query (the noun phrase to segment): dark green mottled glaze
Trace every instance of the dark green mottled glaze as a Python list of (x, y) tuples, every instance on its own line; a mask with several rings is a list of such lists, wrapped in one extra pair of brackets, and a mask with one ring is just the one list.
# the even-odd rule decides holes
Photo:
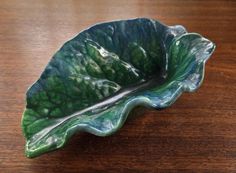
[(46, 152), (62, 147), (75, 132), (84, 131), (100, 136), (104, 136), (109, 135), (115, 132), (122, 126), (131, 110), (136, 106), (140, 105), (157, 108), (163, 108), (169, 106), (185, 91), (193, 91), (198, 88), (203, 79), (204, 73), (204, 65), (206, 61), (212, 53), (215, 47), (213, 43), (200, 35), (195, 33), (187, 33), (183, 26), (177, 26), (169, 27), (151, 19), (132, 19), (105, 23), (96, 25), (82, 32), (74, 38), (63, 45), (63, 47), (55, 54), (38, 80), (31, 87), (27, 93), (27, 102), (22, 121), (22, 128), (27, 141), (26, 146), (26, 155), (29, 157), (35, 157)]

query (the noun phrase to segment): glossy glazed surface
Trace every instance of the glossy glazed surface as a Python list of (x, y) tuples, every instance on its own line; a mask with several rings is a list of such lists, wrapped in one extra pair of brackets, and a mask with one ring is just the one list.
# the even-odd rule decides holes
[(27, 93), (27, 104), (22, 121), (22, 125), (27, 142), (26, 147), (26, 155), (29, 157), (34, 157), (46, 152), (62, 147), (74, 132), (83, 131), (92, 133), (99, 136), (104, 136), (112, 134), (122, 126), (132, 108), (139, 105), (157, 108), (163, 108), (169, 106), (180, 96), (183, 91), (193, 91), (198, 88), (202, 81), (204, 74), (204, 64), (214, 50), (214, 44), (200, 35), (193, 33), (187, 33), (183, 26), (178, 26), (168, 27), (154, 20), (148, 19), (135, 19), (124, 21), (118, 21), (96, 25), (82, 32), (73, 39), (69, 41), (55, 54), (38, 81), (31, 87)]

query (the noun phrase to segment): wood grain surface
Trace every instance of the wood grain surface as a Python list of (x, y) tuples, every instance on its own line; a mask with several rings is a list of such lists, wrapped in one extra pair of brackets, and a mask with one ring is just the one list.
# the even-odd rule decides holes
[[(160, 1), (106, 0), (86, 0), (82, 1), (60, 0), (0, 0), (0, 7), (0, 173), (56, 173), (63, 172), (67, 173), (74, 172), (78, 173), (109, 172), (113, 173), (118, 172), (200, 172), (236, 172), (236, 1), (222, 1), (218, 0), (204, 1), (166, 0)], [(174, 105), (166, 109), (159, 111), (142, 108), (135, 109), (123, 128), (117, 134), (104, 138), (94, 136), (85, 132), (74, 136), (67, 146), (60, 150), (30, 160), (24, 156), (24, 146), (25, 142), (20, 126), (22, 113), (25, 105), (25, 91), (39, 76), (54, 53), (64, 42), (73, 37), (82, 30), (98, 22), (120, 19), (136, 18), (137, 17), (146, 17), (159, 20), (169, 25), (181, 24), (185, 26), (188, 31), (200, 33), (217, 44), (217, 48), (211, 59), (207, 62), (205, 79), (201, 88), (196, 93), (184, 93)]]

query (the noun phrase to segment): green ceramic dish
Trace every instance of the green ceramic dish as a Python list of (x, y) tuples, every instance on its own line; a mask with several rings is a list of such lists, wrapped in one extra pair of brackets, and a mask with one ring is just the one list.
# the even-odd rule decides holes
[(185, 91), (191, 92), (196, 90), (202, 82), (204, 75), (204, 66), (206, 61), (210, 56), (214, 50), (215, 46), (212, 42), (198, 34), (194, 33), (187, 33), (184, 27), (179, 25), (170, 27), (152, 19), (139, 18), (141, 19), (124, 20), (98, 24), (80, 33), (74, 38), (63, 45), (56, 53), (51, 60), (38, 80), (31, 86), (27, 92), (26, 99), (27, 103), (22, 120), (22, 124), (23, 132), (27, 141), (26, 146), (26, 153), (27, 157), (35, 157), (47, 152), (63, 147), (70, 137), (77, 132), (84, 131), (100, 136), (105, 136), (110, 135), (118, 130), (124, 123), (130, 111), (135, 107), (140, 105), (159, 109), (164, 108), (169, 106)]

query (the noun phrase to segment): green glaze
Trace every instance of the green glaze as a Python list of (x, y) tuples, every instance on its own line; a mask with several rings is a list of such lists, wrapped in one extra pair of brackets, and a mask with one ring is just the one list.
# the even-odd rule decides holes
[(23, 115), (22, 124), (23, 132), (27, 141), (26, 146), (26, 153), (27, 157), (35, 157), (46, 152), (54, 150), (63, 146), (74, 133), (81, 131), (88, 132), (100, 136), (107, 136), (117, 131), (124, 123), (129, 113), (134, 107), (139, 105), (156, 108), (162, 108), (170, 106), (184, 91), (194, 91), (199, 87), (203, 79), (205, 62), (210, 56), (214, 50), (215, 46), (212, 42), (198, 34), (194, 33), (187, 33), (184, 27), (178, 25), (170, 27), (162, 24), (154, 20), (141, 18), (137, 19), (117, 21), (99, 24), (92, 27), (80, 33), (73, 39), (65, 43), (62, 47), (53, 57), (38, 80), (28, 89), (26, 98), (27, 104)]

